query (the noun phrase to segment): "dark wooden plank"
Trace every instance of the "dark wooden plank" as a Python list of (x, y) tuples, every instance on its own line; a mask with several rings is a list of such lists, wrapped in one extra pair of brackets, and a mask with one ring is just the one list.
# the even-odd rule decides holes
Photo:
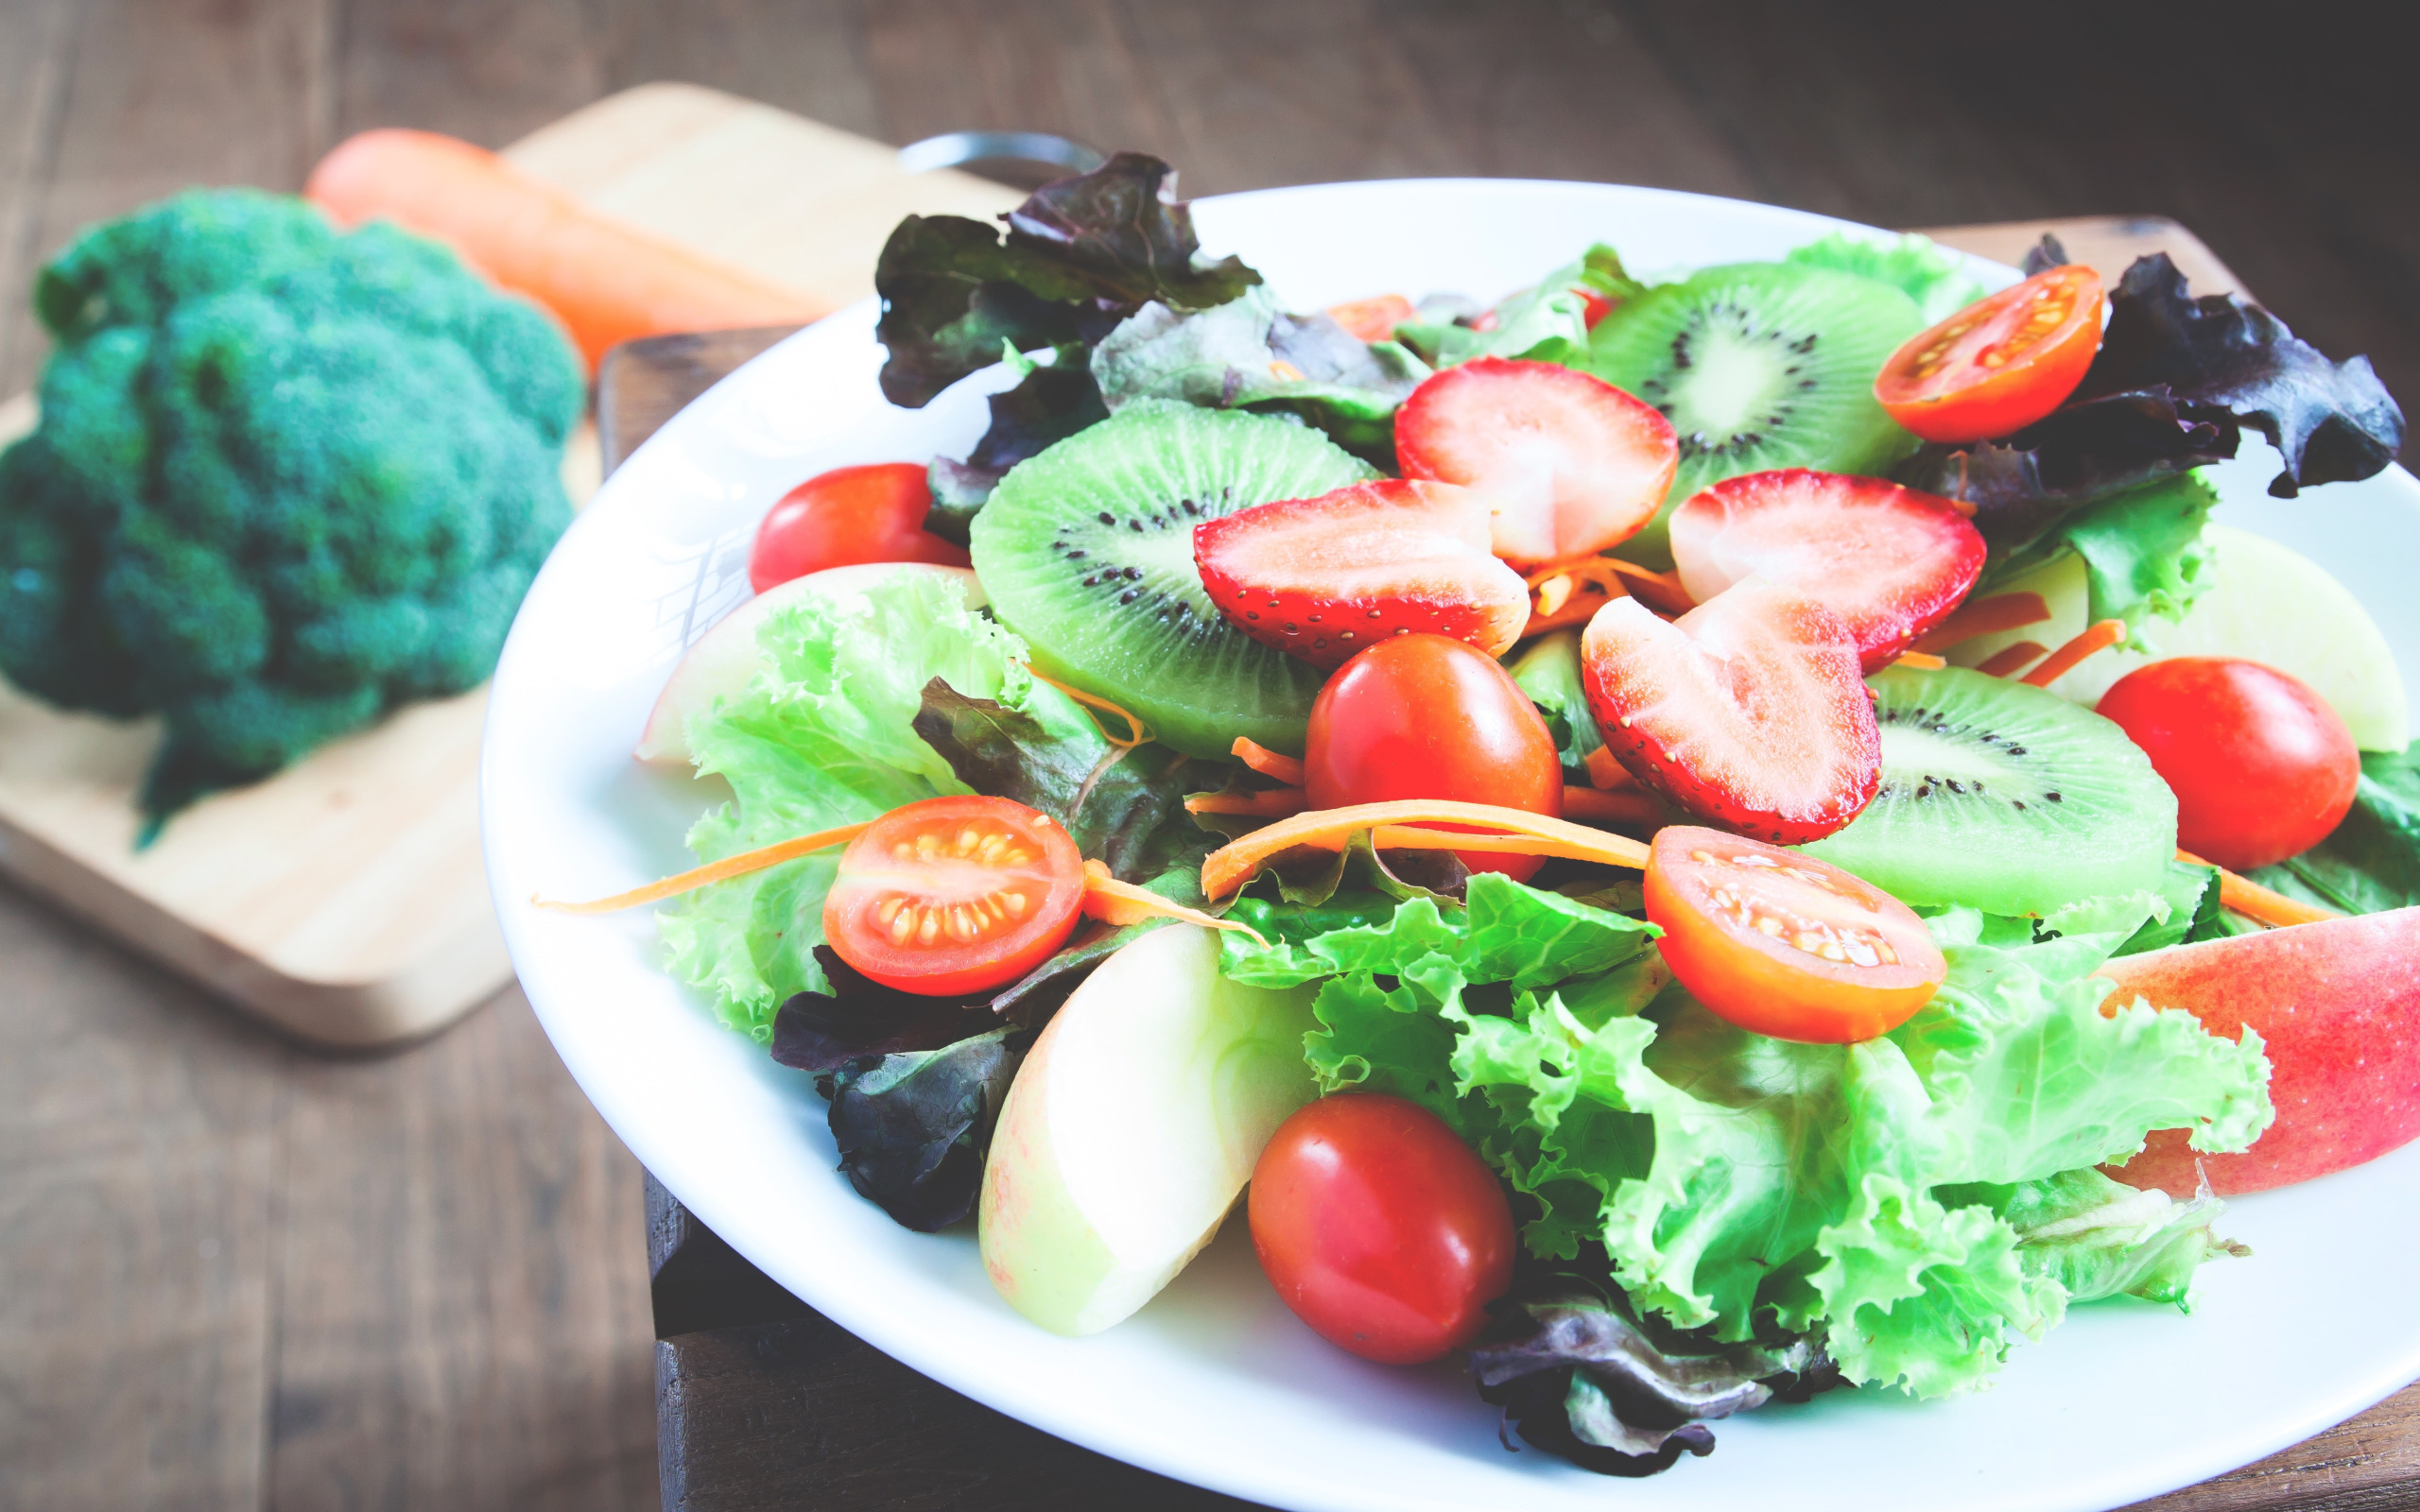
[(611, 90), (663, 79), (703, 84), (782, 108), (845, 129), (877, 137), (883, 134), (872, 75), (866, 65), (860, 7), (848, 0), (788, 0), (772, 7), (756, 0), (697, 0), (673, 8), (648, 0), (603, 0), (595, 9), (595, 43)]
[(67, 0), (23, 0), (0, 7), (0, 399), (29, 387), (44, 343), (18, 291), (28, 285), (43, 250), (38, 245), (37, 227), (42, 189), (50, 178), (66, 94), (65, 82), (74, 14)]
[(2359, 1416), (2273, 1456), (2204, 1484), (2137, 1504), (2137, 1512), (2392, 1512), (2420, 1506), (2420, 1385), (2413, 1385)]
[(569, 1079), (517, 988), (498, 997), (444, 1036), (398, 1057), (376, 1060), (299, 1059), (290, 1078), (285, 1203), (276, 1234), (279, 1277), (268, 1503), (277, 1507), (482, 1508), (608, 1512), (652, 1507), (656, 1487), (643, 1194), (639, 1169)]
[(332, 0), (342, 17), (330, 43), (333, 128), (337, 137), (377, 126), (405, 126), (439, 130), (495, 148), (503, 146), (606, 94), (609, 86), (590, 15), (577, 0), (517, 0), (509, 6), (474, 0)]
[(658, 1345), (663, 1505), (670, 1512), (1011, 1512), (1102, 1507), (1196, 1512), (1251, 1508), (1250, 1504), (1151, 1474), (1054, 1438), (934, 1384), (818, 1316), (776, 1323), (686, 1334)]
[(0, 1505), (57, 1512), (258, 1505), (271, 1308), (268, 1230), (279, 1164), (281, 1085), (290, 1053), (258, 1029), (5, 885), (0, 885)]

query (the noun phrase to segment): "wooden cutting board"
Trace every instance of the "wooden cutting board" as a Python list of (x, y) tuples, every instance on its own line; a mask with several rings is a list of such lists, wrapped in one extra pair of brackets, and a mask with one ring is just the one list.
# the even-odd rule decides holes
[[(0, 684), (0, 869), (249, 1011), (307, 1040), (352, 1049), (393, 1044), (435, 1030), (510, 981), (511, 970), (487, 893), (479, 845), (476, 771), (486, 690), (404, 709), (372, 730), (325, 747), (269, 781), (207, 799), (176, 817), (150, 850), (136, 852), (134, 792), (158, 740), (157, 727), (60, 713)], [(890, 147), (724, 94), (685, 85), (645, 85), (593, 105), (507, 148), (507, 157), (620, 217), (790, 284), (833, 309), (871, 293), (873, 262), (888, 231), (908, 212), (991, 215), (1018, 202), (1018, 193), (961, 173), (904, 174)], [(600, 474), (595, 430), (585, 427), (564, 467), (575, 503), (586, 500)], [(24, 398), (0, 407), (0, 444), (31, 428), (34, 405)]]

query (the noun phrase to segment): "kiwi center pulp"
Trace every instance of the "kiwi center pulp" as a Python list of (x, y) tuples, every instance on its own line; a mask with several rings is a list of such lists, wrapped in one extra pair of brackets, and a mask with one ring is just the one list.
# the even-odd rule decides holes
[(1684, 459), (1709, 455), (1722, 459), (1753, 452), (1788, 423), (1788, 400), (1795, 393), (1817, 387), (1804, 369), (1822, 337), (1814, 331), (1795, 337), (1761, 325), (1755, 312), (1737, 302), (1722, 301), (1700, 307), (1691, 322), (1670, 338), (1668, 369), (1639, 383), (1638, 396), (1660, 410), (1673, 424)]

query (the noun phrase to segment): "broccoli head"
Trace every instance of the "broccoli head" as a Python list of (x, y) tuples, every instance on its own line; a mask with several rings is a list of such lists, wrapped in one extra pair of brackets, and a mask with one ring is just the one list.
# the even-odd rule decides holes
[(40, 274), (34, 305), (56, 343), (40, 386), (41, 426), (0, 456), (0, 673), (51, 703), (117, 716), (162, 714), (166, 735), (143, 798), (155, 821), (199, 794), (269, 774), (319, 743), (369, 724), (399, 702), (467, 691), (491, 674), (519, 600), (570, 515), (559, 474), (562, 447), (585, 401), (578, 359), (548, 314), (484, 284), (442, 247), (379, 223), (343, 233), (300, 198), (233, 189), (190, 192), (87, 231)]

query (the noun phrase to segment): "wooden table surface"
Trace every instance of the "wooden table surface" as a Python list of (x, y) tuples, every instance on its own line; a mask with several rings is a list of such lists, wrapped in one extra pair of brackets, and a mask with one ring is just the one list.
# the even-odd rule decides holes
[[(327, 145), (365, 126), (420, 125), (498, 146), (610, 91), (652, 78), (691, 78), (892, 142), (961, 128), (1037, 128), (1168, 155), (1192, 193), (1356, 177), (1470, 173), (1628, 180), (1772, 200), (1881, 224), (1933, 225), (2123, 211), (2169, 215), (2192, 227), (2302, 334), (2333, 352), (2368, 351), (2393, 389), (2420, 394), (2420, 211), (2404, 54), (2351, 9), (2268, 8), (2231, 22), (2204, 8), (1746, 5), (1691, 0), (0, 0), (0, 293), (16, 290), (78, 226), (197, 181), (294, 187)], [(288, 1048), (18, 893), (0, 894), (0, 1509), (615, 1509), (657, 1504), (656, 1424), (642, 1174), (586, 1107), (512, 991), (437, 1040), (382, 1060), (328, 1059)], [(2343, 1428), (2315, 1463), (2221, 1481), (2197, 1506), (2268, 1507), (2285, 1488), (2339, 1510), (2409, 1504), (2376, 1483), (2377, 1430)], [(870, 1364), (854, 1400), (904, 1404), (849, 1442), (853, 1506), (955, 1505), (886, 1453), (931, 1407), (887, 1396)], [(998, 1469), (994, 1420), (977, 1416), (938, 1472), (1004, 1506), (1065, 1500), (1068, 1483)], [(0, 303), (0, 394), (26, 387), (42, 362), (42, 338), (15, 296)], [(802, 1366), (849, 1347), (802, 1321), (765, 1348)]]

